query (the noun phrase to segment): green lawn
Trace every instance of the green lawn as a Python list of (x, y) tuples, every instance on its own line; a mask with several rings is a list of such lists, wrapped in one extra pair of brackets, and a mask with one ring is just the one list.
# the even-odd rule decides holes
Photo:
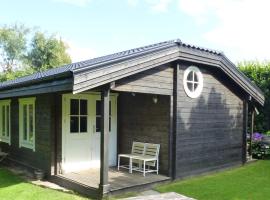
[[(157, 190), (161, 192), (169, 192), (173, 191), (182, 194), (201, 200), (265, 200), (270, 199), (270, 160), (263, 160), (265, 161), (260, 161), (238, 168), (223, 172), (217, 173), (216, 174), (189, 179), (158, 187)], [(74, 194), (70, 194), (40, 187), (27, 182), (5, 169), (0, 169), (0, 200), (55, 200), (85, 200), (87, 199)]]
[(161, 192), (175, 192), (191, 197), (195, 198), (199, 200), (265, 200), (270, 199), (270, 160), (262, 160), (242, 167), (223, 172), (217, 173), (216, 174), (189, 179), (158, 187), (157, 190)]
[(0, 200), (85, 200), (87, 199), (73, 194), (70, 194), (59, 191), (54, 190), (40, 187), (27, 182), (5, 169), (0, 168)]

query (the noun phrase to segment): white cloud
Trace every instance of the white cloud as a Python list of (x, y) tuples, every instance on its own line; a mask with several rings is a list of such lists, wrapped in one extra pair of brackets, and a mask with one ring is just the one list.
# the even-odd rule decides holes
[(227, 54), (235, 61), (239, 61), (245, 59), (260, 59), (258, 60), (270, 59), (270, 29), (268, 25), (270, 17), (269, 6), (270, 8), (270, 1), (266, 0), (257, 1), (251, 0), (179, 0), (179, 8), (201, 25), (208, 24), (211, 28), (203, 34), (203, 40), (204, 39), (213, 46), (223, 50)]
[(95, 50), (88, 47), (81, 46), (71, 41), (66, 41), (66, 44), (67, 42), (69, 48), (68, 49), (67, 51), (70, 56), (71, 56), (72, 62), (76, 62), (85, 60), (93, 58), (97, 56), (97, 52)]
[(128, 5), (133, 7), (137, 6), (138, 2), (138, 0), (127, 0)]
[(152, 10), (156, 12), (166, 12), (168, 9), (168, 7), (171, 2), (171, 0), (147, 0), (150, 5)]
[(90, 0), (52, 0), (56, 2), (60, 2), (69, 4), (81, 7), (83, 7), (87, 5), (92, 1)]
[(138, 0), (127, 0), (128, 5), (134, 7), (138, 5), (140, 3), (146, 3), (147, 7), (148, 5), (152, 11), (157, 12), (164, 12), (168, 11), (168, 8), (170, 4), (173, 1), (171, 0), (140, 0), (142, 1)]

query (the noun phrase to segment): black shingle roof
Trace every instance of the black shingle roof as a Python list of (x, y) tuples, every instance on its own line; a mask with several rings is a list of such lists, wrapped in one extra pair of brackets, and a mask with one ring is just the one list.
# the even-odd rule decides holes
[(34, 74), (7, 81), (0, 83), (0, 90), (6, 89), (12, 87), (16, 87), (31, 83), (53, 78), (57, 76), (60, 76), (65, 74), (70, 75), (75, 70), (83, 69), (85, 67), (96, 67), (97, 65), (101, 65), (105, 63), (110, 62), (117, 61), (122, 59), (139, 55), (158, 50), (178, 45), (190, 48), (195, 49), (214, 54), (220, 55), (221, 52), (188, 44), (182, 43), (180, 39), (176, 39), (150, 45), (145, 46), (124, 51), (112, 54), (91, 59), (62, 66), (45, 71), (41, 72), (34, 73)]

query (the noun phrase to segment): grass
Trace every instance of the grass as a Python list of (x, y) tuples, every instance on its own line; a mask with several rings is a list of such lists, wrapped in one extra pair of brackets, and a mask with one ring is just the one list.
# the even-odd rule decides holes
[(3, 200), (57, 200), (86, 200), (86, 198), (73, 194), (66, 193), (34, 185), (13, 174), (9, 171), (5, 169), (1, 168), (0, 169), (0, 199)]
[[(200, 200), (264, 200), (270, 198), (270, 160), (262, 160), (245, 166), (211, 175), (188, 179), (183, 181), (179, 181), (169, 184), (157, 187), (156, 189), (161, 192), (176, 192)], [(85, 198), (75, 194), (71, 194), (36, 186), (13, 174), (8, 170), (0, 168), (0, 199), (3, 200), (58, 200), (87, 200)], [(128, 194), (114, 197), (111, 199), (116, 199), (135, 195), (133, 194)]]
[(182, 181), (175, 182), (170, 184), (158, 187), (157, 190), (161, 192), (176, 192), (200, 200), (261, 200), (270, 199), (270, 160), (263, 160), (250, 164), (234, 169), (210, 175), (193, 178)]

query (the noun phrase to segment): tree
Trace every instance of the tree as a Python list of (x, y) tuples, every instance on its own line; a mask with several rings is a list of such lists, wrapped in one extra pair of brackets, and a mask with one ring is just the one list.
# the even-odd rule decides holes
[(24, 76), (29, 75), (35, 72), (33, 68), (32, 67), (28, 67), (26, 66), (21, 69), (17, 69), (11, 72), (0, 73), (0, 82), (7, 81), (5, 80), (10, 80), (20, 77)]
[(0, 64), (4, 72), (8, 72), (8, 73), (12, 72), (13, 68), (20, 62), (23, 56), (24, 52), (26, 48), (26, 38), (27, 34), (30, 30), (23, 25), (21, 25), (16, 24), (11, 26), (6, 26), (6, 25), (1, 28), (0, 29), (0, 51), (1, 53)]
[(5, 25), (0, 28), (0, 81), (3, 81), (12, 79), (32, 73), (60, 66), (71, 62), (71, 58), (66, 51), (68, 47), (62, 40), (53, 35), (47, 36), (43, 33), (39, 31), (34, 31), (34, 29), (28, 28), (21, 24), (21, 25), (16, 24), (9, 26)]
[(56, 67), (61, 65), (70, 63), (71, 59), (69, 55), (67, 54), (66, 49), (67, 51), (67, 46), (61, 39), (57, 39), (56, 37), (52, 35), (48, 37), (46, 37), (44, 33), (40, 32), (36, 32), (32, 40), (31, 44), (31, 48), (28, 53), (26, 57), (28, 64), (30, 64), (36, 71), (40, 71)]
[(238, 64), (240, 70), (256, 84), (263, 92), (265, 96), (265, 103), (264, 107), (260, 107), (258, 108), (260, 113), (255, 119), (255, 125), (256, 131), (259, 131), (265, 133), (270, 130), (270, 62), (243, 62)]

